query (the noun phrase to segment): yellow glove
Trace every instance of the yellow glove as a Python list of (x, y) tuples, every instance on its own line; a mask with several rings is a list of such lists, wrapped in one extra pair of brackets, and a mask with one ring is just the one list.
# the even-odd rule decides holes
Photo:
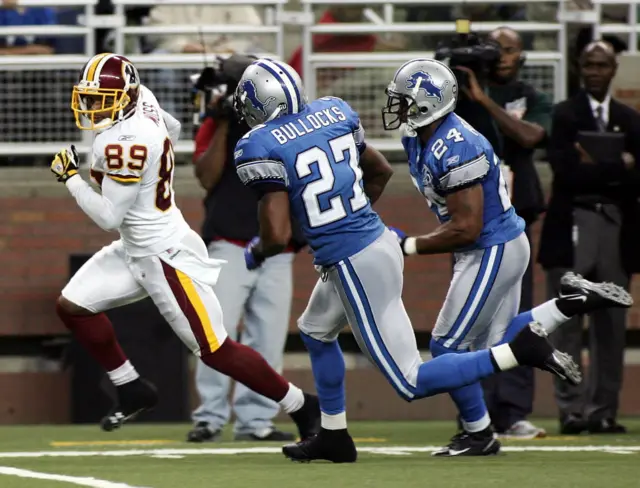
[(61, 151), (56, 154), (51, 164), (50, 169), (56, 176), (58, 181), (64, 183), (71, 177), (78, 173), (78, 154), (74, 145), (71, 145), (70, 149), (66, 149)]

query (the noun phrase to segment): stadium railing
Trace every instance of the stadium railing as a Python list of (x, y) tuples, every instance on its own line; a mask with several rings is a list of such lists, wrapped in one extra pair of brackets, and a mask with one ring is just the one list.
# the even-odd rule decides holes
[[(113, 0), (116, 9), (113, 15), (94, 15), (93, 8), (98, 0), (19, 0), (19, 6), (75, 7), (83, 9), (82, 26), (0, 27), (0, 37), (15, 35), (82, 36), (85, 41), (85, 54), (42, 56), (0, 56), (0, 70), (6, 98), (3, 102), (3, 130), (0, 139), (0, 155), (21, 155), (50, 154), (66, 144), (75, 143), (82, 152), (88, 152), (91, 134), (76, 129), (69, 109), (71, 88), (79, 69), (93, 51), (96, 28), (114, 29), (114, 51), (123, 53), (126, 39), (131, 36), (209, 32), (244, 33), (272, 37), (275, 57), (284, 56), (285, 22), (292, 21), (302, 25), (303, 67), (309, 97), (335, 95), (347, 99), (361, 115), (370, 140), (383, 150), (399, 149), (398, 134), (383, 131), (380, 122), (380, 110), (386, 100), (384, 91), (397, 66), (408, 59), (433, 54), (425, 51), (401, 52), (358, 52), (322, 53), (313, 51), (312, 36), (318, 34), (396, 33), (409, 35), (452, 34), (455, 30), (455, 22), (394, 22), (397, 9), (421, 5), (469, 5), (520, 4), (521, 0), (398, 0), (340, 0), (340, 6), (362, 6), (382, 12), (381, 22), (319, 24), (314, 20), (316, 11), (339, 3), (326, 0), (301, 0), (302, 10), (297, 16), (285, 15), (286, 0), (163, 0), (161, 4), (186, 5), (252, 4), (263, 11), (264, 26), (218, 25), (176, 25), (169, 28), (146, 25), (126, 26), (125, 8), (157, 4), (151, 0)], [(567, 60), (567, 28), (571, 23), (592, 24), (597, 35), (614, 34), (628, 37), (630, 52), (637, 52), (638, 27), (636, 23), (639, 0), (595, 0), (591, 10), (574, 12), (566, 9), (566, 0), (556, 0), (559, 21), (553, 22), (473, 22), (472, 30), (483, 33), (503, 25), (534, 35), (548, 34), (556, 38), (556, 50), (528, 52), (523, 77), (539, 88), (552, 94), (557, 102), (566, 96)], [(204, 56), (196, 54), (155, 54), (137, 55), (126, 53), (139, 68), (144, 81), (184, 124), (185, 137), (175, 150), (180, 153), (192, 151), (193, 147), (189, 139), (193, 126), (189, 75), (201, 71)], [(602, 9), (608, 4), (628, 4), (630, 24), (611, 24), (602, 22)], [(162, 70), (175, 70), (172, 83), (167, 83)], [(526, 3), (550, 3), (543, 0), (530, 0)]]
[[(640, 27), (638, 24), (638, 11), (640, 4), (639, 0), (614, 1), (610, 0), (593, 0), (593, 9), (587, 17), (586, 21), (592, 24), (594, 29), (594, 38), (597, 39), (604, 35), (614, 35), (618, 37), (626, 38), (629, 53), (638, 53), (638, 35), (640, 31)], [(625, 5), (628, 7), (627, 16), (627, 23), (614, 23), (604, 22), (603, 15), (607, 5)]]

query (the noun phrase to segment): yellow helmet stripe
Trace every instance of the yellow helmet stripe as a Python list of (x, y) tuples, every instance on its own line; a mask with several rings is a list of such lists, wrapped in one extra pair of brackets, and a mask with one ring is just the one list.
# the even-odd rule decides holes
[(100, 63), (103, 59), (112, 53), (103, 53), (95, 56), (92, 59), (89, 63), (86, 73), (85, 80), (90, 82), (94, 81), (95, 74)]

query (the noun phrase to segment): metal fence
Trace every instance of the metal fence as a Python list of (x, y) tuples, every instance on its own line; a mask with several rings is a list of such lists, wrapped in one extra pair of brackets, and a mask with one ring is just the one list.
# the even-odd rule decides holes
[[(114, 15), (94, 15), (93, 10), (97, 0), (19, 0), (20, 6), (50, 6), (81, 9), (78, 26), (0, 27), (0, 38), (19, 35), (78, 36), (84, 40), (84, 54), (44, 56), (0, 56), (0, 155), (51, 154), (67, 143), (76, 143), (81, 151), (88, 151), (91, 134), (76, 130), (70, 108), (71, 88), (81, 67), (92, 52), (97, 28), (113, 29), (115, 52), (124, 52), (129, 37), (204, 33), (229, 33), (261, 36), (265, 44), (272, 47), (276, 58), (284, 55), (285, 26), (289, 23), (300, 24), (302, 32), (303, 66), (307, 91), (311, 98), (330, 94), (346, 99), (360, 114), (370, 139), (383, 150), (399, 149), (398, 134), (383, 131), (379, 112), (386, 100), (384, 91), (396, 67), (408, 59), (429, 54), (423, 51), (360, 53), (322, 53), (314, 51), (312, 39), (317, 34), (352, 35), (401, 33), (408, 36), (452, 34), (455, 30), (454, 22), (408, 22), (398, 19), (400, 9), (427, 3), (419, 0), (340, 0), (340, 6), (365, 6), (370, 22), (317, 24), (317, 12), (333, 4), (325, 0), (302, 0), (302, 11), (294, 13), (286, 10), (287, 0), (115, 0)], [(593, 24), (597, 34), (619, 34), (628, 38), (630, 51), (637, 51), (636, 10), (640, 1), (596, 0), (590, 10), (572, 11), (567, 0), (548, 2), (529, 0), (528, 4), (544, 4), (557, 6), (557, 20), (550, 22), (473, 22), (473, 31), (486, 32), (505, 24), (521, 32), (555, 37), (553, 50), (529, 52), (523, 74), (524, 78), (559, 101), (565, 98), (567, 67), (567, 29), (572, 23)], [(177, 146), (177, 152), (190, 152), (193, 148), (190, 138), (193, 128), (189, 75), (202, 70), (202, 54), (127, 54), (139, 68), (143, 82), (153, 90), (163, 106), (182, 121), (184, 129), (183, 141)], [(264, 25), (176, 25), (169, 28), (148, 25), (136, 26), (126, 25), (125, 7), (159, 5), (230, 5), (249, 4), (259, 7)], [(628, 5), (628, 23), (602, 23), (603, 11), (611, 3)], [(512, 0), (431, 0), (428, 5), (523, 4)]]

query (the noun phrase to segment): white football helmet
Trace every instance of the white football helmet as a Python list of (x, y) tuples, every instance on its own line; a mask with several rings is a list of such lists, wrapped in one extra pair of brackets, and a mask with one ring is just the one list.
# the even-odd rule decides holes
[(245, 70), (236, 90), (234, 98), (234, 107), (239, 116), (251, 127), (264, 123), (284, 115), (299, 113), (307, 105), (307, 99), (301, 79), (295, 70), (286, 63), (266, 58), (261, 58), (254, 62)]
[(413, 130), (428, 125), (454, 111), (458, 97), (458, 85), (455, 75), (448, 66), (436, 60), (425, 58), (418, 58), (405, 63), (396, 72), (393, 79), (386, 90), (388, 98), (386, 107), (382, 110), (383, 125), (386, 130), (394, 130), (404, 123)]

